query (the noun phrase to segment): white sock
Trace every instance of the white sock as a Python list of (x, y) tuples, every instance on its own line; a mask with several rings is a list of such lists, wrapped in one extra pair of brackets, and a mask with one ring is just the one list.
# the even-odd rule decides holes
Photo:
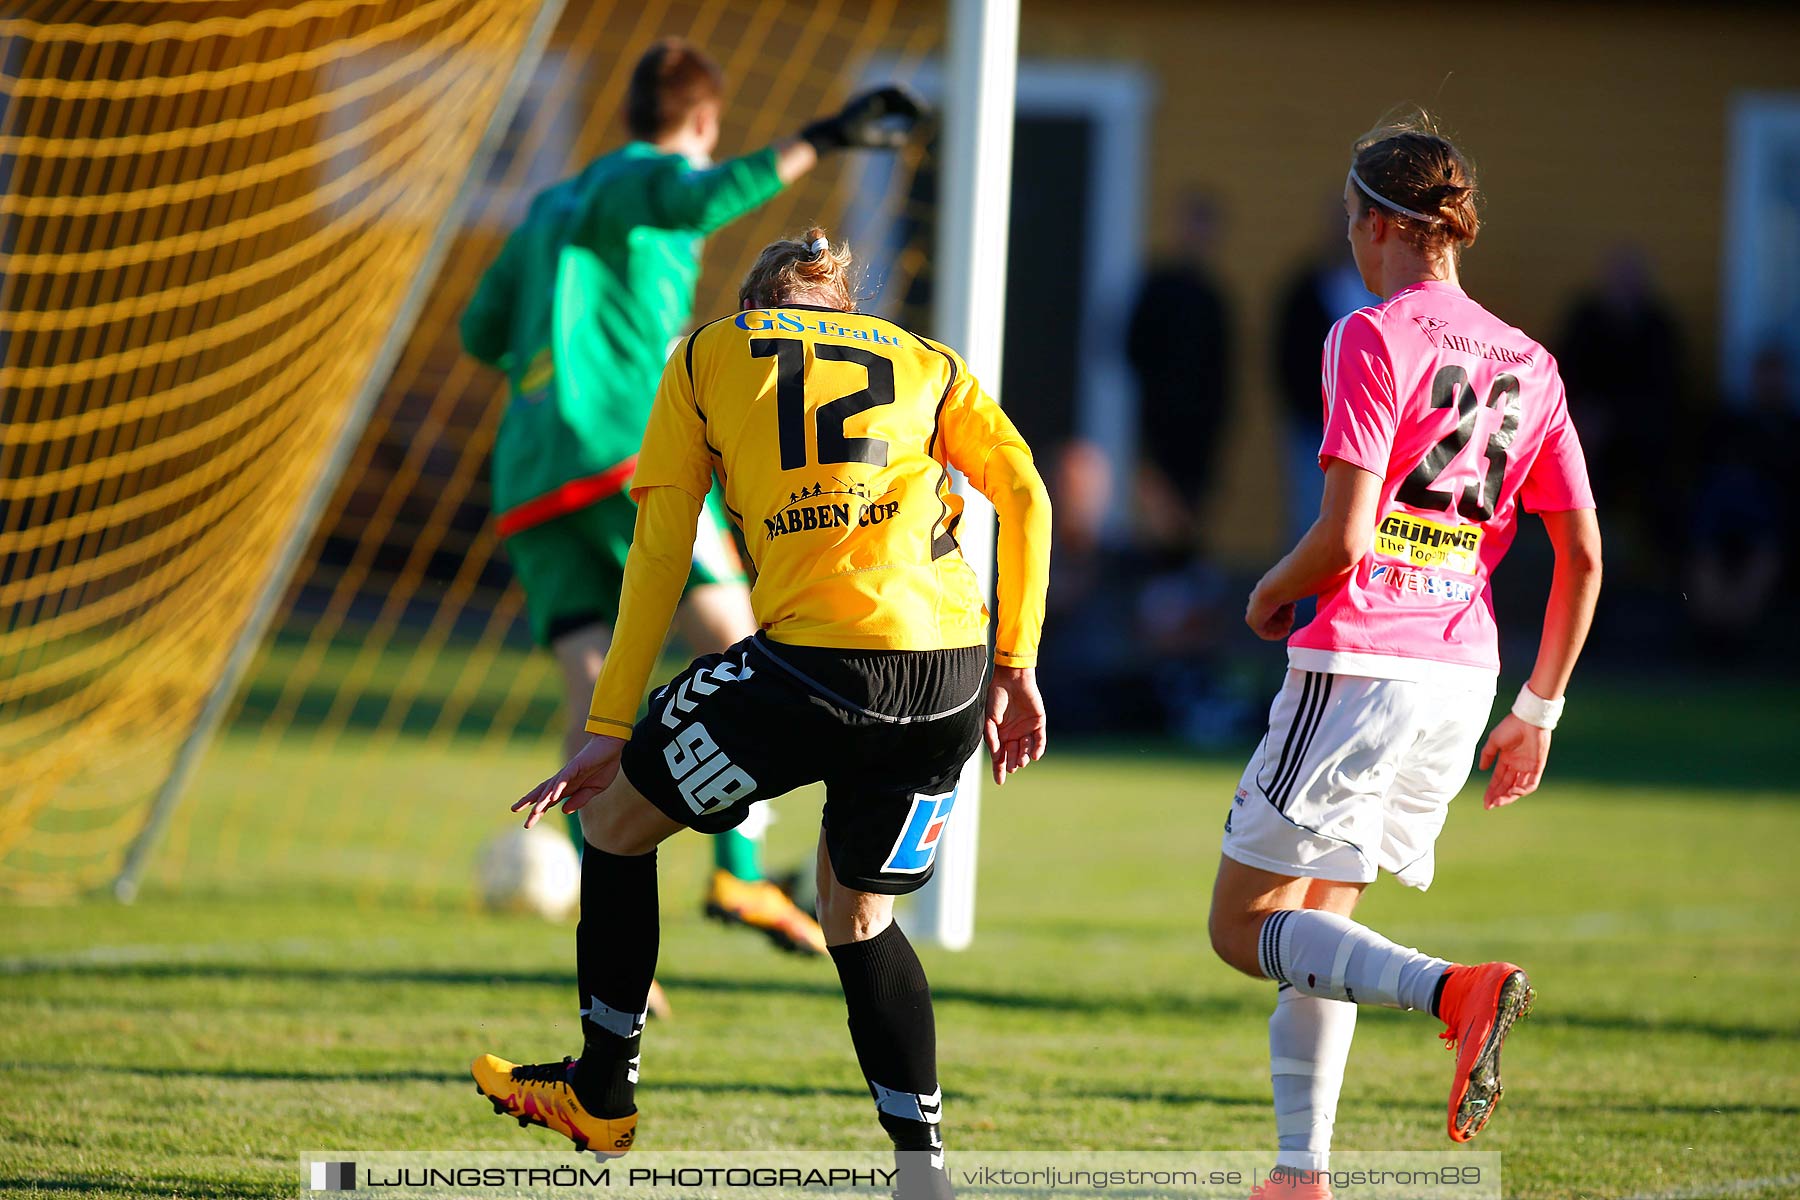
[(1290, 986), (1279, 989), (1275, 1009), (1269, 1021), (1271, 1073), (1278, 1140), (1277, 1166), (1310, 1171), (1326, 1171), (1335, 1116), (1356, 1021), (1356, 1004), (1307, 995)]
[(1267, 977), (1290, 984), (1304, 994), (1329, 999), (1430, 1012), (1437, 983), (1452, 964), (1393, 943), (1372, 930), (1338, 914), (1315, 910), (1278, 910), (1266, 920), (1259, 941), (1259, 962)]

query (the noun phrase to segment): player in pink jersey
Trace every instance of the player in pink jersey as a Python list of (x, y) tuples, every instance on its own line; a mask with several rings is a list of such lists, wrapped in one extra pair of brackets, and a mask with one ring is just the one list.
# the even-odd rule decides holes
[[(1539, 786), (1566, 685), (1590, 624), (1600, 580), (1600, 542), (1586, 470), (1555, 362), (1542, 346), (1475, 303), (1458, 284), (1458, 254), (1478, 232), (1473, 168), (1426, 120), (1377, 130), (1357, 142), (1344, 194), (1350, 244), (1364, 282), (1384, 302), (1349, 315), (1330, 330), (1323, 356), (1325, 494), (1318, 521), (1252, 591), (1245, 619), (1266, 640), (1288, 639), (1289, 673), (1271, 711), (1269, 730), (1241, 779), (1228, 819), (1210, 919), (1212, 945), (1229, 965), (1279, 984), (1269, 1033), (1281, 1174), (1259, 1196), (1329, 1196), (1323, 1172), (1358, 1003), (1421, 1010), (1440, 1017), (1458, 1054), (1449, 1103), (1449, 1137), (1465, 1142), (1483, 1128), (1500, 1097), (1500, 1043), (1533, 996), (1525, 972), (1507, 962), (1464, 966), (1398, 946), (1348, 916), (1381, 869), (1422, 891), (1433, 878), (1433, 847), (1451, 801), (1467, 780), (1490, 710), (1499, 663), (1489, 579), (1515, 536), (1522, 506), (1543, 519), (1557, 558), (1538, 656), (1528, 683), (1480, 751), (1488, 809), (1507, 805)], [(1297, 599), (1318, 596), (1318, 617), (1291, 637)]]

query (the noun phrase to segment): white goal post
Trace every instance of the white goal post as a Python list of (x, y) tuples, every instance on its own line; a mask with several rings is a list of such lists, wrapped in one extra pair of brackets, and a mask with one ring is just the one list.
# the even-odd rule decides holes
[[(935, 336), (961, 353), (973, 373), (998, 392), (1002, 364), (1017, 68), (1019, 0), (950, 0), (934, 284)], [(947, 949), (964, 950), (973, 939), (980, 800), (988, 756), (980, 750), (964, 768), (936, 860), (934, 879), (918, 894), (911, 924), (926, 938)], [(965, 555), (980, 577), (992, 609), (994, 570), (994, 514), (990, 505), (959, 476), (956, 484), (967, 505), (957, 534)]]

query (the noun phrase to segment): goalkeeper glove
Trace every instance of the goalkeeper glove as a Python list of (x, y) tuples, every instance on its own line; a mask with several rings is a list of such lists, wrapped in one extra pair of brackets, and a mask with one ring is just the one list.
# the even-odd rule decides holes
[(804, 127), (798, 134), (821, 154), (844, 149), (890, 149), (902, 147), (923, 129), (928, 112), (927, 106), (914, 93), (898, 85), (889, 85), (854, 96), (836, 115), (818, 118)]

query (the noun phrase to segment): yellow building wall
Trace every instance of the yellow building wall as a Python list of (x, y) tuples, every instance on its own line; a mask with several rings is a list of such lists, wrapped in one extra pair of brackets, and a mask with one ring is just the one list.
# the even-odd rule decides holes
[(1476, 163), (1486, 200), (1481, 238), (1463, 259), (1463, 280), (1472, 295), (1540, 340), (1551, 341), (1570, 296), (1593, 276), (1603, 251), (1623, 239), (1642, 244), (1688, 338), (1688, 390), (1701, 405), (1713, 402), (1730, 111), (1737, 93), (1800, 89), (1800, 6), (1270, 4), (1024, 0), (1020, 54), (1028, 59), (1132, 62), (1149, 73), (1155, 94), (1148, 172), (1147, 236), (1153, 249), (1165, 247), (1182, 193), (1196, 186), (1219, 197), (1227, 219), (1219, 269), (1237, 304), (1239, 405), (1208, 541), (1230, 560), (1263, 559), (1278, 543), (1281, 506), (1270, 485), (1281, 478), (1269, 349), (1273, 305), (1290, 270), (1324, 237), (1321, 209), (1342, 187), (1350, 143), (1397, 103), (1428, 105)]

